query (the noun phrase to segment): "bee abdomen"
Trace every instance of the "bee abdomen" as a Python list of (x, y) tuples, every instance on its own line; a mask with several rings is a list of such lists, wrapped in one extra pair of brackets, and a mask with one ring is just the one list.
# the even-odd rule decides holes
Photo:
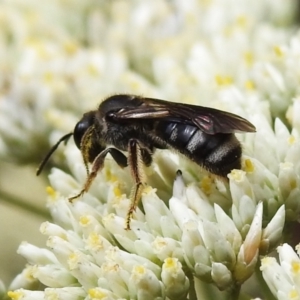
[(188, 156), (196, 154), (199, 157), (205, 158), (211, 151), (213, 149), (220, 143), (219, 139), (215, 139), (215, 135), (210, 135), (206, 134), (200, 130), (195, 126), (180, 123), (160, 122), (159, 123), (156, 128), (156, 135), (160, 137), (163, 140), (167, 142), (167, 144), (179, 151)]
[(198, 130), (195, 126), (186, 125), (186, 124), (177, 123), (163, 122), (159, 122), (156, 128), (156, 135), (157, 135), (168, 143), (176, 148), (183, 148), (187, 147), (188, 144), (193, 136)]
[(241, 169), (241, 163), (242, 149), (240, 143), (237, 139), (234, 134), (221, 134), (226, 136), (219, 145), (215, 148), (208, 154), (203, 162), (203, 166), (211, 172), (217, 175), (224, 177), (234, 169)]
[(241, 157), (242, 151), (241, 146), (234, 134), (226, 134), (220, 133), (212, 135), (206, 134), (195, 126), (180, 123), (160, 122), (156, 127), (156, 134), (167, 143), (170, 147), (175, 149), (190, 159), (214, 174), (224, 177), (233, 169), (241, 169)]

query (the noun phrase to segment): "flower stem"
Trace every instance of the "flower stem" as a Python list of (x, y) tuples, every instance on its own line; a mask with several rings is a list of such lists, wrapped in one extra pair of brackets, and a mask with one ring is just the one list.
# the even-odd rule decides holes
[(232, 286), (229, 295), (230, 293), (230, 295), (229, 299), (236, 300), (240, 299), (239, 298), (241, 287), (241, 285), (236, 284)]
[(194, 276), (191, 274), (188, 275), (190, 283), (189, 296), (189, 300), (197, 300), (197, 296), (195, 288), (195, 285)]
[(32, 205), (28, 201), (24, 201), (24, 200), (16, 196), (6, 192), (0, 189), (0, 196), (1, 200), (9, 204), (17, 206), (17, 207), (46, 219), (50, 220), (51, 218), (50, 214), (45, 210)]

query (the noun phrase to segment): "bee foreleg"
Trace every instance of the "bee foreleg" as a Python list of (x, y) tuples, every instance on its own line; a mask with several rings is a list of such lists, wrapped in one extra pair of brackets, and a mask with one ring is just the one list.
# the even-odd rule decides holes
[(145, 176), (143, 169), (144, 160), (145, 158), (145, 154), (143, 155), (142, 151), (148, 151), (144, 149), (146, 148), (141, 148), (141, 147), (138, 141), (134, 139), (129, 140), (128, 155), (128, 162), (135, 185), (131, 198), (131, 204), (127, 214), (126, 221), (126, 230), (130, 230), (130, 222), (133, 214), (141, 197)]
[(125, 155), (121, 152), (118, 150), (114, 148), (108, 148), (104, 150), (94, 159), (92, 166), (91, 172), (89, 173), (86, 181), (83, 188), (80, 193), (74, 196), (69, 198), (70, 203), (71, 202), (75, 199), (81, 196), (86, 192), (88, 191), (93, 181), (96, 177), (98, 172), (102, 169), (104, 165), (104, 161), (107, 154), (110, 153), (114, 159), (120, 167), (126, 167), (127, 165), (127, 159)]

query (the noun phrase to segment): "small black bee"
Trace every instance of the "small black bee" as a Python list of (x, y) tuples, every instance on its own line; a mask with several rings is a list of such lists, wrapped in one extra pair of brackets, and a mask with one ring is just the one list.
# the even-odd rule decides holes
[[(192, 105), (176, 103), (133, 95), (121, 94), (109, 97), (102, 102), (97, 110), (85, 113), (82, 118), (76, 125), (73, 132), (62, 137), (52, 148), (42, 162), (37, 171), (37, 175), (39, 175), (47, 161), (62, 141), (66, 141), (73, 135), (75, 143), (80, 150), (87, 170), (87, 180), (81, 192), (69, 200), (71, 201), (88, 191), (92, 182), (104, 165), (105, 156), (109, 153), (120, 167), (124, 168), (129, 165), (131, 173), (135, 183), (135, 187), (130, 208), (127, 215), (126, 224), (126, 229), (130, 229), (130, 221), (140, 198), (145, 180), (143, 165), (149, 166), (152, 161), (152, 155), (155, 149), (173, 149), (214, 174), (225, 178), (232, 169), (241, 169), (242, 146), (233, 133), (238, 132), (255, 132), (255, 126), (245, 119), (230, 113), (210, 108)], [(129, 152), (127, 158), (121, 151)], [(89, 172), (88, 163), (93, 164)]]

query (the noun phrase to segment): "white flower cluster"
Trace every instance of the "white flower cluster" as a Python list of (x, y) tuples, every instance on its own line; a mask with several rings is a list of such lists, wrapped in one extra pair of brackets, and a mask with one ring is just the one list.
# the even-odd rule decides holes
[[(120, 191), (124, 178), (118, 175), (117, 165), (110, 161), (106, 170), (107, 174), (100, 174), (94, 187), (102, 191), (96, 198), (97, 191), (88, 194), (74, 204), (70, 204), (62, 194), (69, 194), (76, 184), (72, 178), (56, 169), (51, 176), (52, 184), (59, 193), (49, 188), (50, 195), (48, 204), (55, 223), (44, 223), (41, 227), (41, 232), (49, 237), (47, 244), (49, 250), (39, 248), (23, 242), (18, 252), (27, 259), (30, 265), (12, 284), (11, 288), (30, 285), (33, 279), (37, 279), (47, 287), (44, 292), (36, 292), (20, 289), (8, 294), (14, 299), (50, 299), (54, 296), (58, 299), (165, 299), (185, 299), (191, 288), (190, 278), (194, 276), (210, 283), (214, 282), (220, 290), (229, 288), (237, 283), (242, 284), (253, 272), (258, 259), (260, 245), (276, 245), (281, 237), (285, 216), (285, 211), (283, 205), (266, 227), (262, 230), (263, 204), (255, 202), (253, 195), (246, 195), (246, 191), (250, 192), (244, 174), (232, 174), (230, 181), (232, 188), (232, 199), (243, 193), (240, 203), (233, 203), (231, 219), (219, 205), (212, 206), (207, 197), (195, 184), (185, 185), (181, 175), (177, 175), (174, 185), (173, 197), (169, 201), (169, 208), (156, 194), (155, 190), (149, 187), (145, 190), (143, 197), (143, 211), (138, 209), (129, 231), (124, 229), (125, 220), (130, 200)], [(106, 199), (106, 204), (100, 204), (98, 200), (101, 196)]]
[[(212, 299), (208, 297), (217, 292), (218, 299), (238, 298), (241, 287), (254, 272), (259, 262), (259, 255), (267, 255), (282, 242), (285, 223), (299, 220), (300, 166), (299, 158), (300, 148), (299, 59), (300, 37), (293, 29), (297, 1), (287, 0), (246, 0), (124, 1), (66, 1), (56, 0), (42, 5), (37, 0), (17, 1), (0, 3), (0, 23), (6, 21), (13, 25), (0, 30), (0, 50), (8, 60), (0, 62), (0, 67), (6, 70), (0, 77), (0, 155), (23, 162), (34, 161), (60, 134), (70, 132), (83, 112), (96, 108), (102, 99), (111, 94), (125, 92), (181, 102), (210, 106), (233, 112), (246, 118), (256, 126), (257, 132), (237, 136), (243, 145), (243, 170), (231, 170), (228, 183), (214, 178), (191, 162), (166, 150), (155, 152), (153, 165), (145, 170), (148, 186), (144, 189), (141, 204), (134, 213), (130, 231), (124, 229), (132, 183), (127, 168), (121, 169), (108, 156), (104, 168), (98, 175), (88, 193), (71, 204), (67, 199), (81, 190), (86, 178), (86, 170), (79, 151), (71, 142), (66, 146), (64, 155), (69, 172), (53, 169), (50, 178), (48, 206), (54, 222), (41, 225), (41, 233), (48, 236), (47, 249), (42, 249), (24, 242), (17, 251), (28, 260), (27, 268), (10, 284), (8, 296), (15, 300), (67, 299)], [(287, 275), (272, 276), (272, 267), (266, 267), (263, 261), (262, 272), (267, 283), (277, 299), (289, 299), (279, 296), (280, 279)], [(289, 281), (290, 286), (283, 291), (292, 291), (293, 281)], [(45, 286), (42, 291), (37, 288), (37, 281)], [(251, 297), (262, 296), (255, 292)], [(276, 266), (277, 274), (283, 274)]]

